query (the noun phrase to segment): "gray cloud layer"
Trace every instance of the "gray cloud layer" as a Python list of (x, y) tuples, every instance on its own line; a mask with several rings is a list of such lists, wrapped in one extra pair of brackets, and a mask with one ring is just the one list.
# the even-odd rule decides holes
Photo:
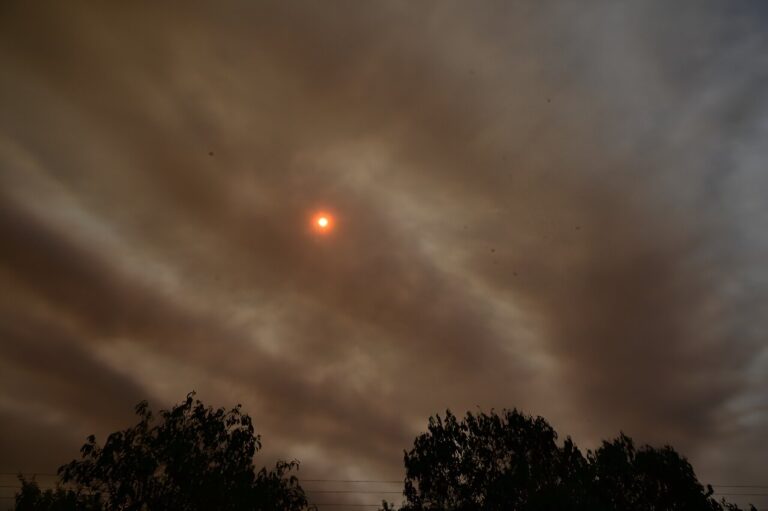
[[(143, 397), (167, 405), (195, 388), (212, 404), (242, 402), (255, 418), (271, 456), (298, 456), (312, 475), (398, 477), (402, 452), (430, 414), (441, 410), (516, 406), (551, 419), (557, 428), (588, 445), (621, 429), (645, 442), (671, 442), (689, 455), (706, 479), (751, 482), (760, 478), (768, 426), (764, 305), (768, 288), (764, 160), (768, 108), (765, 9), (759, 5), (587, 3), (397, 3), (321, 2), (164, 6), (49, 5), (45, 9), (21, 2), (0, 7), (1, 106), (0, 129), (0, 280), (0, 403), (3, 470), (47, 470), (75, 454), (82, 435), (113, 430), (130, 420), (131, 405)], [(339, 222), (332, 236), (318, 237), (307, 229), (308, 217), (319, 209), (331, 210)]]

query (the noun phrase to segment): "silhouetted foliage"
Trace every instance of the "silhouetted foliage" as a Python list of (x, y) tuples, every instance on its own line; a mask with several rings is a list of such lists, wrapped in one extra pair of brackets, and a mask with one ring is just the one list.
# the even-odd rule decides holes
[[(429, 419), (428, 431), (415, 439), (413, 448), (404, 455), (406, 473), (403, 510), (412, 511), (438, 510), (443, 511), (497, 510), (522, 511), (739, 511), (739, 507), (712, 499), (712, 487), (704, 488), (698, 481), (690, 464), (669, 446), (659, 449), (646, 446), (636, 449), (631, 439), (622, 434), (612, 442), (604, 442), (599, 449), (584, 456), (569, 437), (559, 444), (556, 432), (543, 418), (527, 416), (515, 410), (505, 410), (501, 413), (468, 413), (461, 421), (448, 410), (444, 419), (438, 415)], [(392, 509), (392, 505), (384, 502), (383, 509)]]
[[(569, 437), (559, 443), (557, 433), (543, 418), (527, 416), (513, 409), (500, 413), (468, 413), (461, 421), (448, 410), (445, 417), (430, 417), (427, 432), (416, 437), (413, 448), (405, 453), (404, 511), (742, 511), (736, 505), (713, 499), (713, 488), (701, 486), (690, 463), (669, 445), (659, 449), (648, 446), (638, 447), (624, 434), (583, 455)], [(140, 419), (137, 425), (110, 435), (102, 447), (92, 435), (81, 449), (82, 458), (59, 468), (61, 481), (55, 490), (41, 490), (34, 480), (28, 481), (20, 476), (21, 488), (15, 498), (16, 511), (300, 511), (310, 507), (296, 477), (290, 474), (299, 463), (279, 461), (273, 469), (256, 470), (252, 459), (261, 446), (249, 416), (242, 413), (239, 406), (229, 411), (204, 406), (192, 393), (183, 402), (154, 416), (145, 401), (135, 408)], [(383, 503), (383, 510), (393, 510), (392, 504)]]
[[(40, 511), (75, 509), (65, 506), (72, 500), (96, 502), (103, 511), (148, 511), (163, 510), (186, 511), (296, 511), (308, 508), (306, 497), (297, 480), (290, 472), (299, 466), (297, 462), (278, 462), (273, 470), (255, 470), (252, 457), (261, 447), (260, 438), (255, 434), (251, 419), (237, 407), (229, 411), (204, 406), (191, 393), (184, 402), (154, 416), (145, 401), (135, 408), (141, 421), (133, 427), (111, 434), (102, 447), (92, 435), (81, 449), (82, 458), (59, 468), (60, 481), (74, 489), (53, 494), (51, 499), (34, 496), (32, 491), (23, 487), (17, 501), (17, 509)], [(23, 508), (28, 500), (35, 503)], [(55, 504), (47, 505), (49, 499)]]
[(72, 490), (58, 487), (54, 490), (41, 490), (35, 480), (28, 481), (22, 476), (18, 476), (22, 487), (15, 497), (15, 511), (97, 511), (101, 509), (98, 499), (92, 496), (84, 495)]
[(429, 418), (428, 433), (416, 438), (413, 449), (405, 455), (406, 473), (405, 494), (411, 509), (453, 509), (458, 510), (481, 509), (532, 509), (544, 511), (550, 509), (567, 509), (571, 502), (581, 499), (580, 492), (584, 485), (574, 484), (587, 462), (569, 439), (562, 448), (556, 444), (557, 434), (542, 418), (533, 419), (514, 411), (507, 411), (502, 415), (468, 414), (462, 422), (448, 411), (444, 419), (439, 416)]
[(610, 510), (617, 509), (662, 509), (672, 511), (719, 510), (723, 507), (711, 498), (713, 492), (711, 487), (704, 488), (698, 481), (690, 463), (669, 446), (658, 449), (647, 446), (636, 449), (632, 440), (622, 433), (618, 438), (610, 442), (606, 442), (595, 452), (590, 454), (591, 481), (592, 491), (601, 505), (600, 509)]

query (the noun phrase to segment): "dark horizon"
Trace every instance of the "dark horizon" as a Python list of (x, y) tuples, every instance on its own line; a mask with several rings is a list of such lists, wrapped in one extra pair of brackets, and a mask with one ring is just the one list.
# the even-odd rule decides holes
[[(441, 411), (514, 408), (544, 417), (587, 449), (623, 431), (643, 444), (671, 444), (690, 459), (702, 482), (768, 485), (764, 475), (768, 449), (768, 269), (768, 172), (768, 91), (768, 9), (761, 2), (553, 2), (241, 2), (109, 5), (7, 2), (0, 6), (0, 447), (0, 472), (50, 472), (72, 458), (88, 433), (101, 436), (132, 423), (132, 405), (143, 399), (166, 407), (194, 388), (202, 400), (222, 407), (243, 403), (265, 440), (266, 458), (300, 458), (303, 473), (326, 479), (399, 479), (403, 453), (430, 415)], [(321, 212), (329, 218), (327, 230), (316, 227)]]
[[(759, 511), (752, 504), (767, 496), (768, 485), (713, 485), (700, 481), (689, 461), (671, 446), (651, 446), (638, 443), (623, 433), (602, 441), (596, 449), (581, 450), (570, 435), (555, 431), (545, 418), (528, 415), (519, 410), (477, 411), (458, 416), (449, 411), (429, 417), (425, 430), (419, 433), (410, 447), (404, 450), (404, 480), (340, 480), (299, 477), (300, 460), (280, 460), (265, 464), (262, 458), (263, 438), (254, 430), (252, 419), (240, 405), (230, 409), (203, 404), (194, 391), (168, 409), (155, 409), (145, 400), (135, 406), (136, 423), (101, 440), (89, 435), (77, 458), (60, 467), (55, 474), (0, 473), (0, 488), (9, 493), (0, 497), (18, 511), (98, 511), (131, 509), (303, 511), (368, 506), (382, 511), (487, 510), (514, 509), (520, 511), (644, 511), (648, 509), (706, 511)], [(2, 477), (15, 476), (17, 485), (3, 484)], [(320, 228), (327, 228), (332, 222), (320, 222)]]

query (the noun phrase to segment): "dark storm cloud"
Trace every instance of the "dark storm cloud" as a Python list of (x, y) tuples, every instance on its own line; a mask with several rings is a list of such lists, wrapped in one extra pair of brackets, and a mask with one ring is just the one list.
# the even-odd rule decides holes
[[(712, 8), (611, 6), (414, 4), (340, 2), (334, 6), (309, 3), (163, 7), (5, 6), (0, 41), (2, 103), (2, 277), (9, 296), (3, 300), (1, 353), (19, 379), (2, 382), (2, 413), (20, 420), (26, 403), (105, 432), (143, 396), (168, 404), (193, 387), (210, 402), (244, 402), (275, 454), (300, 456), (314, 473), (397, 475), (401, 452), (428, 415), (445, 408), (520, 406), (552, 418), (559, 430), (593, 441), (622, 429), (642, 440), (674, 442), (714, 474), (731, 461), (711, 458), (711, 446), (733, 446), (733, 458), (757, 468), (758, 457), (730, 440), (737, 434), (759, 437), (767, 426), (764, 415), (755, 420), (755, 399), (766, 387), (759, 377), (766, 278), (758, 263), (767, 246), (759, 225), (768, 215), (761, 201), (765, 95), (755, 83), (765, 76), (764, 44), (751, 13)], [(338, 217), (338, 231), (322, 240), (306, 230), (309, 214), (327, 207)]]

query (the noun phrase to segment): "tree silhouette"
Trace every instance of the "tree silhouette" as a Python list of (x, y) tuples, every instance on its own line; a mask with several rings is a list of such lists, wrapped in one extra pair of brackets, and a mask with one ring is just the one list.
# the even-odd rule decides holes
[(569, 438), (561, 446), (557, 446), (557, 434), (544, 419), (526, 416), (515, 410), (505, 411), (501, 414), (468, 414), (461, 422), (448, 410), (444, 419), (438, 415), (429, 419), (428, 432), (416, 438), (413, 449), (405, 454), (406, 477), (404, 494), (407, 500), (406, 510), (535, 510), (540, 511), (578, 509), (578, 504), (584, 500), (584, 486), (579, 479), (585, 474), (586, 460)]
[[(632, 440), (624, 434), (583, 455), (569, 437), (559, 443), (557, 434), (544, 418), (525, 415), (515, 409), (501, 412), (468, 414), (460, 420), (448, 410), (444, 416), (430, 417), (427, 432), (416, 437), (412, 450), (405, 452), (404, 511), (741, 511), (737, 505), (714, 500), (712, 487), (700, 484), (690, 463), (669, 446), (658, 449), (648, 446), (636, 448)], [(60, 483), (55, 490), (41, 491), (36, 483), (20, 477), (22, 487), (15, 500), (16, 511), (301, 511), (310, 507), (296, 477), (290, 474), (299, 463), (280, 461), (272, 470), (255, 468), (252, 457), (262, 447), (249, 416), (241, 412), (240, 406), (230, 410), (207, 408), (190, 393), (183, 402), (154, 416), (145, 401), (135, 407), (140, 420), (133, 427), (110, 434), (102, 447), (92, 435), (81, 449), (81, 458), (59, 468)], [(393, 509), (391, 504), (383, 503), (384, 510)]]
[(58, 472), (62, 482), (73, 490), (50, 494), (58, 507), (49, 507), (38, 497), (38, 507), (20, 508), (28, 501), (33, 503), (34, 489), (27, 484), (17, 496), (17, 509), (68, 511), (65, 503), (76, 499), (76, 509), (89, 509), (80, 505), (97, 502), (101, 511), (177, 510), (182, 511), (298, 511), (308, 508), (306, 497), (295, 476), (289, 474), (299, 463), (279, 461), (273, 470), (256, 470), (253, 461), (254, 454), (261, 448), (260, 437), (254, 434), (251, 417), (241, 412), (240, 406), (228, 411), (204, 406), (191, 392), (183, 402), (154, 416), (146, 401), (136, 406), (136, 413), (141, 419), (135, 426), (111, 434), (102, 447), (92, 435), (81, 449), (81, 458), (61, 467)]
[(41, 490), (34, 479), (30, 481), (20, 475), (21, 490), (15, 496), (15, 511), (97, 511), (101, 509), (100, 503), (95, 497), (81, 494), (75, 491), (58, 487), (54, 490)]
[(603, 442), (602, 446), (589, 456), (590, 460), (592, 493), (597, 496), (597, 500), (601, 505), (600, 509), (610, 510), (617, 509), (635, 509), (680, 511), (719, 510), (724, 508), (711, 497), (713, 491), (710, 485), (705, 489), (699, 482), (690, 463), (669, 446), (658, 449), (647, 446), (636, 449), (632, 440), (622, 433), (619, 437), (610, 442)]
[[(715, 501), (712, 488), (700, 485), (689, 462), (668, 445), (660, 450), (647, 446), (636, 449), (631, 439), (623, 434), (584, 456), (569, 437), (559, 444), (556, 432), (543, 418), (527, 416), (516, 410), (504, 410), (500, 415), (495, 412), (473, 414), (468, 412), (462, 421), (448, 410), (443, 418), (438, 415), (429, 419), (427, 432), (415, 438), (413, 448), (404, 455), (406, 474), (404, 489), (405, 502), (401, 509), (409, 511), (467, 511), (472, 510), (507, 511), (740, 511), (737, 505)], [(393, 509), (391, 504), (383, 503), (384, 510)]]

